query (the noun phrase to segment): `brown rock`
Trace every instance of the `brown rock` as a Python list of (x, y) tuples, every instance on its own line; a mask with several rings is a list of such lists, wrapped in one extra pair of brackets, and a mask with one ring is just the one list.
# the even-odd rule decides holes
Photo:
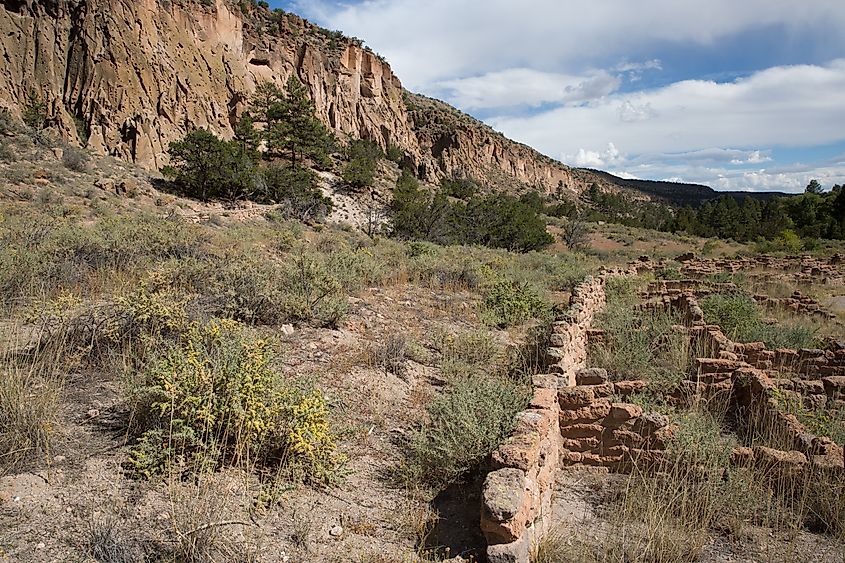
[(595, 398), (592, 388), (583, 386), (563, 388), (558, 390), (558, 400), (559, 404), (562, 409), (570, 409), (574, 407), (579, 407), (591, 404)]
[(628, 396), (632, 394), (637, 393), (647, 388), (648, 382), (641, 380), (633, 380), (629, 381), (622, 381), (613, 383), (616, 395)]
[(766, 472), (768, 477), (777, 479), (794, 476), (800, 471), (807, 462), (807, 458), (803, 453), (796, 451), (791, 451), (787, 452), (761, 446), (756, 446), (752, 448), (756, 467)]
[(614, 384), (610, 382), (606, 382), (606, 383), (598, 385), (594, 385), (590, 386), (596, 398), (606, 398), (610, 397), (614, 395)]
[(530, 403), (530, 407), (536, 409), (542, 409), (551, 410), (555, 408), (558, 397), (558, 390), (553, 388), (535, 388), (533, 397)]
[(587, 423), (597, 421), (603, 419), (609, 414), (611, 407), (610, 402), (605, 399), (601, 399), (594, 402), (589, 405), (569, 410), (561, 410), (560, 415), (560, 424), (563, 425)]
[(599, 438), (602, 434), (604, 430), (603, 426), (599, 424), (572, 424), (561, 428), (561, 436), (564, 438), (577, 439), (594, 437)]
[(607, 370), (600, 368), (585, 368), (576, 372), (576, 385), (600, 385), (606, 383), (608, 380), (608, 374)]
[(737, 447), (732, 450), (730, 458), (732, 465), (742, 467), (748, 467), (754, 464), (754, 453), (752, 448), (746, 447)]
[(636, 405), (624, 403), (613, 403), (609, 413), (605, 419), (605, 423), (610, 426), (618, 426), (630, 420), (638, 417), (643, 414), (642, 408)]
[(482, 498), (482, 516), (481, 527), (490, 543), (510, 543), (517, 539), (525, 531), (527, 514), (529, 510), (528, 485), (525, 472), (519, 469), (503, 468), (488, 474), (483, 485)]
[(561, 438), (560, 443), (561, 447), (572, 452), (582, 452), (589, 451), (599, 446), (602, 442), (596, 437), (589, 437), (585, 438), (573, 439), (565, 438)]

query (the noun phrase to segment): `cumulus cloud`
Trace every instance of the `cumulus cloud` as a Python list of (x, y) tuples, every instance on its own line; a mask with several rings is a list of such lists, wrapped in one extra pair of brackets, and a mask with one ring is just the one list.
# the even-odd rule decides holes
[(437, 85), (445, 98), (464, 109), (481, 109), (520, 106), (536, 107), (544, 104), (555, 103), (580, 103), (597, 99), (615, 92), (621, 84), (621, 79), (604, 71), (595, 71), (586, 76), (576, 76), (554, 73), (547, 73), (525, 68), (494, 72), (479, 76), (443, 81)]
[(797, 3), (793, 0), (710, 0), (706, 2), (679, 2), (675, 0), (606, 0), (588, 5), (572, 0), (461, 0), (372, 0), (343, 4), (328, 0), (297, 0), (292, 3), (295, 9), (327, 26), (363, 38), (376, 50), (386, 56), (408, 88), (426, 91), (438, 82), (459, 77), (482, 75), (504, 69), (529, 67), (553, 72), (565, 69), (577, 73), (586, 68), (609, 68), (608, 60), (617, 62), (656, 45), (713, 45), (722, 39), (751, 30), (773, 28), (778, 37), (788, 38), (804, 33), (826, 38), (821, 47), (840, 54), (845, 43), (845, 13), (840, 0), (817, 0)]
[[(563, 106), (528, 117), (502, 117), (489, 120), (495, 128), (550, 155), (576, 154), (579, 149), (596, 150), (612, 141), (623, 153), (634, 154), (690, 152), (712, 147), (755, 147), (819, 145), (844, 139), (842, 125), (845, 120), (845, 59), (840, 59), (823, 66), (805, 65), (770, 68), (731, 83), (691, 80), (648, 91), (613, 94), (587, 105), (575, 107)], [(762, 153), (743, 156), (744, 162), (762, 161), (766, 156)]]
[(608, 142), (606, 149), (602, 151), (585, 150), (584, 148), (580, 148), (574, 155), (566, 155), (566, 160), (574, 162), (575, 166), (593, 168), (602, 168), (614, 166), (621, 164), (625, 162), (625, 158), (612, 142)]

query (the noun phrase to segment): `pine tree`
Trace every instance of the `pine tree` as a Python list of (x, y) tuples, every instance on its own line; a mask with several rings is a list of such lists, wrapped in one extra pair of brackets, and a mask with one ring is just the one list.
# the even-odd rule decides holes
[(289, 157), (292, 168), (296, 166), (299, 158), (308, 157), (316, 164), (323, 166), (328, 163), (328, 154), (334, 142), (333, 136), (317, 118), (314, 106), (308, 95), (307, 89), (293, 74), (287, 81), (284, 91), (272, 84), (266, 83), (259, 86), (253, 99), (252, 108), (254, 112), (265, 124), (263, 135), (269, 157), (285, 154)]

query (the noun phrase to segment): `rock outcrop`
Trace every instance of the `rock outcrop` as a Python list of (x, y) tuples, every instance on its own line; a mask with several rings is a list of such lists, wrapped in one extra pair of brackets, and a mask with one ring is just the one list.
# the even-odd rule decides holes
[(250, 8), (245, 15), (236, 3), (224, 0), (208, 3), (195, 0), (4, 0), (0, 6), (0, 105), (19, 113), (31, 91), (46, 102), (52, 126), (68, 141), (154, 169), (165, 165), (167, 145), (193, 128), (202, 127), (228, 138), (258, 83), (269, 80), (281, 85), (294, 73), (308, 86), (319, 117), (341, 137), (372, 139), (383, 147), (398, 145), (422, 178), (433, 181), (452, 175), (472, 176), (496, 188), (517, 189), (528, 186), (550, 193), (579, 191), (585, 181), (574, 177), (569, 168), (505, 137), (449, 106), (407, 93), (385, 61), (355, 40), (318, 27), (294, 15)]

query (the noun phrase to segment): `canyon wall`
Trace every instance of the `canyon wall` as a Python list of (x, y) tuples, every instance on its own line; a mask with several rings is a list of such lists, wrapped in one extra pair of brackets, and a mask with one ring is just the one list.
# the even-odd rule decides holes
[(47, 104), (51, 126), (67, 141), (153, 169), (166, 165), (168, 143), (201, 126), (228, 138), (258, 83), (271, 80), (281, 86), (295, 73), (309, 89), (319, 117), (341, 137), (372, 139), (383, 147), (398, 145), (422, 178), (431, 181), (450, 176), (471, 176), (495, 188), (515, 190), (531, 187), (550, 193), (562, 190), (574, 193), (580, 186), (567, 167), (498, 134), (485, 125), (440, 102), (428, 104), (422, 118), (414, 101), (422, 99), (406, 92), (388, 64), (356, 40), (320, 28), (292, 14), (271, 14), (268, 10), (250, 8), (245, 14), (229, 0), (216, 0), (209, 6), (195, 0), (4, 0), (0, 6), (0, 105), (19, 115), (31, 91)]

